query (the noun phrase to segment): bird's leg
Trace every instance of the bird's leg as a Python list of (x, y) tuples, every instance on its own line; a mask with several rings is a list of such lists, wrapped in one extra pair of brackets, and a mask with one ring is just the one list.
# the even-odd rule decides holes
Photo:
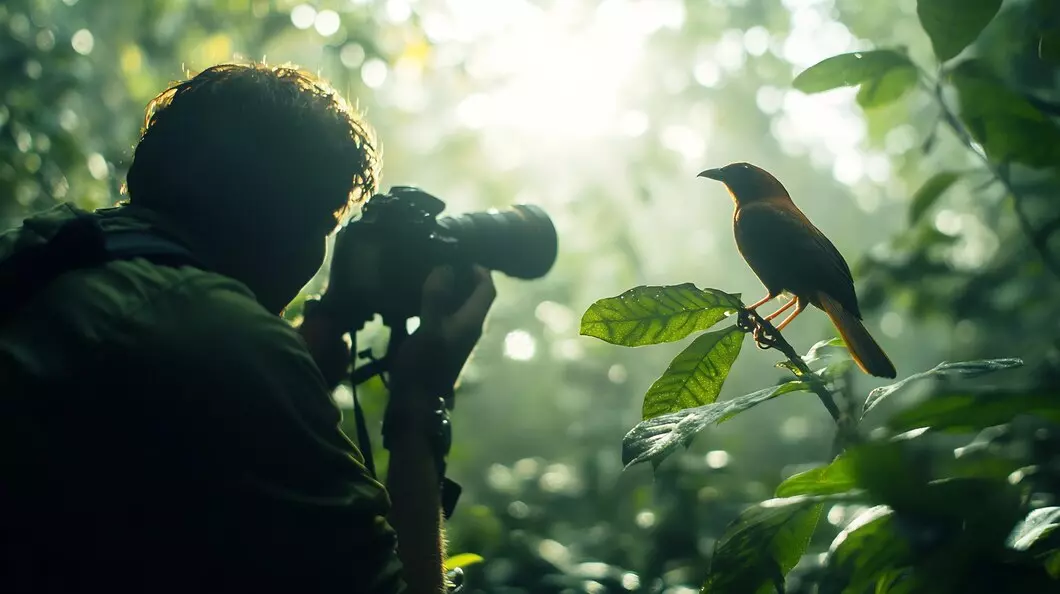
[(754, 311), (766, 303), (776, 298), (777, 296), (770, 292), (763, 298), (752, 305), (746, 308), (751, 311)]
[(785, 304), (776, 311), (763, 318), (767, 321), (770, 321), (789, 309), (796, 304), (796, 299), (791, 299)]
[(778, 332), (788, 325), (792, 321), (803, 311), (807, 308), (807, 303), (797, 297), (793, 300), (796, 304), (796, 309), (775, 328)]

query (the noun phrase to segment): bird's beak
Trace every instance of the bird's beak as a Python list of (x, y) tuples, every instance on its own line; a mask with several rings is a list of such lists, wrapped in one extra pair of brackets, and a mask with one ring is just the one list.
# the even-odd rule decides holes
[(709, 169), (699, 173), (696, 177), (702, 177), (711, 179), (719, 181), (723, 181), (723, 174), (721, 169)]

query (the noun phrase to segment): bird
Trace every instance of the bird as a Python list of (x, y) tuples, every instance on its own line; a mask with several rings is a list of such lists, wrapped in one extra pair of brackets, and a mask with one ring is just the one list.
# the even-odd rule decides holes
[(765, 319), (770, 321), (794, 306), (794, 311), (775, 327), (779, 331), (789, 324), (811, 304), (826, 313), (844, 341), (855, 363), (867, 374), (884, 378), (896, 378), (896, 368), (864, 326), (849, 266), (835, 246), (805, 215), (795, 204), (787, 190), (776, 177), (759, 167), (745, 162), (737, 162), (719, 168), (702, 171), (697, 176), (718, 181), (726, 186), (735, 204), (733, 227), (738, 251), (768, 291), (766, 296), (746, 309), (753, 311), (785, 293), (793, 298)]

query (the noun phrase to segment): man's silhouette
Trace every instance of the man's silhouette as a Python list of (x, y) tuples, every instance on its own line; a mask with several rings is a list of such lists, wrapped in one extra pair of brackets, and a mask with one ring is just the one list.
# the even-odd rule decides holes
[[(343, 304), (353, 297), (355, 252), (340, 241), (330, 289), (297, 331), (278, 315), (324, 262), (326, 238), (358, 201), (376, 191), (377, 150), (370, 129), (330, 87), (297, 69), (222, 64), (175, 85), (152, 100), (127, 178), (128, 203), (91, 214), (63, 204), (0, 236), (0, 291), (9, 307), (0, 316), (0, 592), (189, 592), (399, 592), (438, 592), (442, 585), (438, 480), (431, 439), (438, 397), (450, 387), (477, 339), (494, 294), (488, 274), (478, 271), (478, 285), (463, 306), (451, 313), (439, 309), (452, 283), (452, 271), (438, 270), (426, 282), (422, 328), (405, 343), (393, 361), (388, 421), (391, 456), (387, 490), (368, 475), (361, 455), (339, 428), (340, 414), (329, 398), (348, 361)], [(152, 238), (142, 257), (105, 257), (121, 237)]]

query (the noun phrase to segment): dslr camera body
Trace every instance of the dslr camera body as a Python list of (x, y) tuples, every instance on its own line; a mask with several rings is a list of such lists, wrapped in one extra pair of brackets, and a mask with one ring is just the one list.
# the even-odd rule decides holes
[(533, 279), (542, 277), (550, 270), (557, 256), (558, 240), (552, 221), (542, 209), (533, 205), (515, 205), (509, 209), (470, 213), (451, 217), (439, 217), (447, 205), (440, 199), (413, 186), (394, 186), (389, 192), (374, 195), (366, 202), (358, 219), (349, 223), (345, 231), (367, 259), (374, 260), (363, 273), (364, 290), (356, 307), (362, 324), (378, 313), (392, 329), (403, 330), (405, 320), (419, 315), (424, 281), (432, 269), (444, 265), (452, 266), (455, 274), (454, 307), (462, 303), (471, 287), (470, 274), (474, 265), (501, 272), (514, 278)]

